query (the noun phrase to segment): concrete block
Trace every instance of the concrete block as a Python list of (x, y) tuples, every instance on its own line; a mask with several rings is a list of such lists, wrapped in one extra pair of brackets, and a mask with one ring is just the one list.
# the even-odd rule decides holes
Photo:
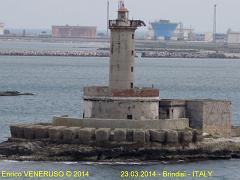
[(127, 135), (126, 129), (114, 129), (114, 141), (121, 142), (127, 141), (126, 140), (126, 133)]
[(193, 141), (194, 143), (199, 142), (203, 140), (203, 136), (201, 131), (197, 130), (194, 130), (193, 133)]
[(133, 142), (133, 129), (127, 129), (126, 134), (126, 140), (129, 142)]
[(180, 142), (183, 143), (191, 143), (193, 140), (193, 135), (192, 131), (190, 131), (186, 130), (188, 131), (183, 131), (179, 133), (180, 137)]
[(109, 141), (110, 139), (110, 135), (111, 129), (109, 128), (100, 128), (95, 131), (96, 138), (96, 142), (99, 143), (105, 143)]
[(150, 134), (150, 140), (153, 142), (165, 143), (166, 141), (166, 137), (167, 131), (165, 130), (149, 130)]
[(193, 100), (187, 101), (187, 110), (188, 116), (190, 120), (190, 127), (193, 128), (201, 130), (206, 133), (210, 134), (214, 136), (229, 137), (231, 133), (231, 102), (229, 101), (220, 100), (208, 99), (202, 99), (198, 100)]
[(49, 128), (49, 136), (50, 140), (55, 141), (57, 141), (62, 142), (63, 138), (63, 130), (67, 128), (66, 126), (55, 126), (51, 128)]
[(114, 132), (112, 131), (111, 130), (109, 140), (112, 141), (114, 141)]
[(12, 125), (10, 126), (11, 136), (15, 138), (25, 138), (24, 133), (24, 128), (30, 126), (31, 124), (26, 125), (28, 124), (20, 124), (18, 125)]
[(149, 130), (145, 130), (145, 141), (146, 143), (150, 143), (150, 134)]
[(43, 125), (45, 126), (41, 125), (43, 126), (37, 126), (34, 128), (35, 134), (35, 138), (38, 139), (45, 139), (49, 138), (49, 129), (53, 127), (54, 126), (47, 126)]
[(94, 139), (95, 135), (95, 130), (97, 129), (91, 128), (82, 128), (84, 129), (79, 129), (78, 134), (78, 142), (84, 144), (90, 144), (90, 142)]
[(19, 125), (21, 126), (17, 126), (17, 137), (20, 138), (25, 138), (24, 135), (24, 127), (27, 125)]
[(14, 138), (24, 138), (24, 129), (23, 128), (27, 125), (22, 125), (24, 124), (20, 125), (11, 125), (10, 127), (11, 137)]
[(63, 142), (66, 143), (75, 143), (78, 138), (78, 134), (80, 129), (79, 127), (70, 127), (63, 130)]
[(35, 125), (30, 125), (28, 126), (24, 126), (23, 128), (24, 134), (24, 138), (29, 139), (35, 139), (35, 130), (34, 129)]
[(173, 130), (167, 130), (166, 141), (166, 142), (170, 144), (174, 144), (178, 143), (178, 132)]
[(133, 141), (138, 143), (142, 145), (146, 144), (145, 143), (145, 131), (140, 129), (137, 129), (133, 131)]
[(10, 127), (11, 137), (13, 138), (17, 138), (17, 125), (11, 125)]
[(233, 126), (231, 130), (231, 137), (240, 137), (240, 126)]

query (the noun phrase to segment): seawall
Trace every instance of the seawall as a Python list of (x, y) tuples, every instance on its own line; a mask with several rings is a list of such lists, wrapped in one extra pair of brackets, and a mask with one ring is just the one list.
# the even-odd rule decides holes
[(50, 124), (40, 124), (29, 124), (15, 125), (11, 126), (11, 137), (7, 141), (0, 144), (0, 159), (27, 161), (129, 161), (176, 161), (181, 160), (188, 161), (214, 159), (223, 159), (240, 158), (240, 137), (225, 138), (207, 137), (203, 138), (202, 133), (196, 130), (188, 129), (177, 131), (178, 130), (130, 129), (123, 129), (119, 128), (115, 129), (101, 128), (97, 129), (91, 128), (72, 127), (60, 126), (53, 126)]

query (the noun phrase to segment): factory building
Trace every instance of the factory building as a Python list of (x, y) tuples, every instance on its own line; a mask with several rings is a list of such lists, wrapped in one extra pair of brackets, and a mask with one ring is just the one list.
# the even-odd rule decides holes
[(213, 33), (211, 32), (207, 32), (203, 35), (206, 35), (204, 37), (204, 41), (207, 42), (212, 42), (214, 39)]
[(0, 21), (0, 35), (4, 35), (4, 23), (1, 23)]
[(177, 28), (173, 34), (171, 38), (171, 40), (182, 40), (186, 41), (193, 40), (194, 38), (194, 30), (191, 28), (184, 28), (182, 23), (179, 23), (178, 27)]
[(154, 33), (154, 38), (157, 39), (167, 40), (171, 39), (171, 38), (173, 34), (176, 30), (179, 23), (173, 23), (168, 20), (160, 20), (158, 21), (152, 22), (151, 25), (152, 28)]
[(240, 42), (240, 32), (234, 32), (230, 30), (228, 30), (227, 35), (227, 40), (228, 44), (239, 44)]
[(56, 38), (95, 38), (97, 33), (97, 27), (93, 26), (71, 26), (67, 25), (65, 26), (52, 26), (52, 36)]

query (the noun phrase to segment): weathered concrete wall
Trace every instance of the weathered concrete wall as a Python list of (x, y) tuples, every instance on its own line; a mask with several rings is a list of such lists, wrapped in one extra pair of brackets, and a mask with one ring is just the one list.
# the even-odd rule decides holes
[(194, 128), (201, 129), (205, 132), (214, 135), (218, 135), (222, 136), (227, 137), (231, 136), (231, 102), (227, 101), (215, 100), (194, 100), (190, 101), (187, 101), (187, 113), (190, 120), (190, 127)]
[(108, 143), (110, 140), (111, 129), (109, 128), (100, 128), (96, 130), (95, 133), (96, 138), (96, 142), (101, 145), (101, 144)]
[(117, 119), (119, 120), (113, 119), (90, 119), (92, 118), (85, 119), (81, 119), (65, 117), (54, 117), (53, 121), (53, 125), (56, 126), (80, 127), (85, 128), (109, 128), (113, 129), (117, 128), (138, 129), (184, 129), (189, 127), (189, 120), (185, 118), (181, 119), (177, 119), (171, 120), (173, 119), (157, 120), (146, 120), (138, 121), (140, 120), (135, 120)]
[(112, 90), (111, 92), (113, 97), (159, 97), (160, 93), (159, 95), (160, 90), (159, 89), (149, 88), (136, 88), (136, 87), (132, 89), (122, 90)]
[(202, 129), (203, 127), (203, 101), (187, 101), (187, 116), (189, 119), (190, 127), (198, 129)]
[[(63, 144), (81, 144), (102, 146), (111, 147), (111, 145), (117, 145), (133, 144), (144, 147), (146, 143), (147, 144), (151, 143), (172, 144), (187, 144), (200, 141), (202, 140), (202, 134), (195, 130), (191, 131), (190, 130), (186, 131), (184, 130), (180, 131), (165, 129), (167, 130), (149, 129), (134, 129), (118, 128), (114, 129), (106, 128), (85, 128), (75, 127), (57, 126), (37, 125), (31, 124), (29, 125), (14, 125), (10, 127), (11, 131), (12, 138), (18, 138), (31, 140), (35, 139), (40, 140), (44, 140), (44, 142), (51, 142)], [(42, 136), (41, 129), (47, 129), (47, 133), (46, 136)], [(18, 133), (20, 131), (23, 133)]]
[(92, 98), (86, 99), (85, 97), (84, 102), (84, 117), (87, 118), (92, 118), (113, 119), (124, 119), (145, 120), (155, 120), (159, 119), (159, 103), (157, 99), (139, 98), (127, 98), (123, 99), (119, 98)]
[(127, 130), (122, 128), (117, 128), (115, 129), (114, 130), (114, 141), (121, 142), (127, 141), (126, 140), (127, 134)]
[(93, 128), (82, 128), (78, 131), (78, 135), (79, 143), (84, 144), (91, 144), (91, 143), (95, 138), (95, 130), (97, 129)]
[(240, 126), (233, 126), (231, 130), (231, 136), (234, 137), (240, 137)]
[(111, 43), (110, 48), (111, 46), (110, 59), (110, 66), (109, 81), (109, 85), (110, 89), (129, 89), (133, 88), (134, 84), (134, 66), (135, 50), (134, 35), (135, 29), (131, 28), (113, 28), (115, 29), (111, 29)]
[(186, 118), (186, 102), (185, 100), (171, 99), (161, 99), (159, 102), (159, 118), (162, 119), (171, 119)]
[(83, 92), (84, 90), (84, 96), (93, 97), (101, 97), (110, 96), (110, 91), (109, 87), (105, 86), (91, 86), (89, 87), (84, 87)]
[(109, 87), (105, 86), (91, 86), (89, 87), (84, 87), (84, 97), (159, 97), (159, 89), (152, 88), (148, 87), (140, 88), (135, 87), (131, 89), (110, 89)]

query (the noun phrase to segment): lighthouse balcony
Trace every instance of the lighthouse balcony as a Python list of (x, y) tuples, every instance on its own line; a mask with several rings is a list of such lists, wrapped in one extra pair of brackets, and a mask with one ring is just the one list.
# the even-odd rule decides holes
[(146, 97), (159, 98), (160, 91), (159, 89), (151, 88), (152, 87), (138, 88), (137, 87), (130, 89), (118, 89), (116, 90), (108, 88), (110, 87), (104, 86), (92, 86), (90, 87), (85, 87), (84, 90), (84, 97), (124, 97), (128, 98), (135, 97)]
[(126, 27), (130, 27), (135, 28), (142, 26), (146, 26), (146, 25), (143, 21), (139, 20), (110, 20), (109, 23), (110, 30), (112, 28)]

